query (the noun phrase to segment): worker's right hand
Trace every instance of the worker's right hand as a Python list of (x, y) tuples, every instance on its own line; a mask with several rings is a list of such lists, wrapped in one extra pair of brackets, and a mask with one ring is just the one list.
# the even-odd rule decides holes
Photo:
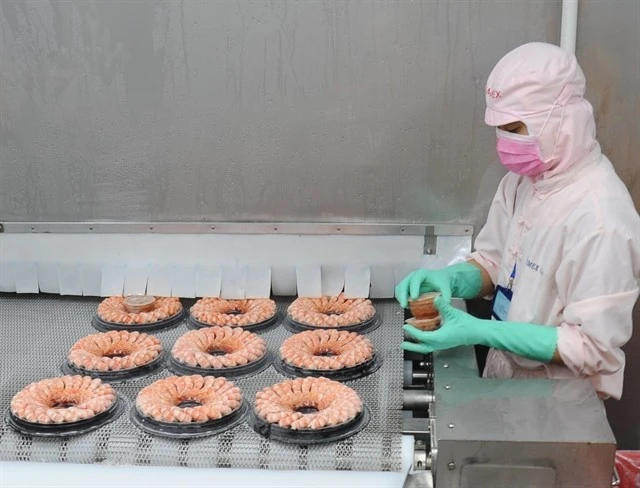
[(414, 300), (424, 293), (436, 291), (441, 293), (442, 297), (446, 302), (450, 302), (452, 293), (451, 290), (450, 280), (444, 270), (437, 270), (419, 269), (411, 273), (398, 284), (395, 289), (395, 296), (397, 300), (402, 308), (407, 308), (409, 299)]
[(398, 284), (395, 289), (395, 296), (402, 308), (407, 308), (409, 300), (416, 300), (422, 293), (433, 292), (440, 292), (444, 301), (449, 304), (452, 297), (470, 299), (477, 297), (482, 287), (482, 274), (479, 268), (467, 262), (460, 263), (438, 270), (419, 269), (411, 273)]

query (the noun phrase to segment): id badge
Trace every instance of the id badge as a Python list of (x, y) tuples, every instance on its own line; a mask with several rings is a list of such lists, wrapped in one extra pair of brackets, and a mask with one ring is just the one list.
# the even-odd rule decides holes
[(492, 317), (499, 321), (505, 321), (507, 320), (513, 294), (513, 290), (498, 285), (495, 290), (491, 313)]

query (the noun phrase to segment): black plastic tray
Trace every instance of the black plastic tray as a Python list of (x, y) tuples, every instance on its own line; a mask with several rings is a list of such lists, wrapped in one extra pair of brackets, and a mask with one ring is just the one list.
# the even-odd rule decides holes
[(304, 429), (296, 430), (280, 427), (276, 424), (269, 423), (259, 418), (252, 409), (249, 413), (247, 421), (252, 429), (262, 436), (274, 441), (291, 444), (309, 445), (336, 442), (355, 435), (366, 427), (370, 420), (370, 414), (368, 408), (363, 403), (363, 409), (355, 418), (348, 422), (335, 426), (319, 429)]
[(18, 418), (11, 413), (9, 408), (5, 416), (5, 421), (8, 426), (14, 430), (22, 434), (37, 437), (67, 437), (81, 435), (98, 429), (109, 423), (114, 421), (124, 412), (126, 408), (124, 400), (119, 395), (113, 405), (106, 411), (99, 414), (94, 417), (76, 422), (61, 424), (44, 424), (29, 422)]
[(187, 365), (178, 361), (170, 355), (167, 362), (167, 369), (178, 375), (222, 376), (228, 378), (240, 378), (255, 375), (267, 369), (271, 364), (273, 359), (270, 351), (266, 351), (265, 355), (261, 358), (255, 361), (240, 366), (223, 368), (207, 368), (195, 367)]
[[(267, 320), (246, 326), (232, 326), (232, 328), (241, 328), (250, 332), (260, 333), (269, 331), (277, 326), (280, 320), (280, 313), (276, 311), (276, 314)], [(205, 328), (217, 327), (218, 325), (202, 322), (196, 319), (190, 314), (187, 323), (187, 327), (193, 330)], [(221, 325), (220, 327), (225, 327)]]
[(121, 383), (149, 376), (155, 373), (163, 368), (163, 364), (167, 355), (164, 350), (155, 360), (145, 365), (124, 370), (112, 371), (99, 371), (89, 370), (75, 366), (67, 360), (61, 365), (61, 371), (67, 375), (76, 375), (89, 376), (93, 378), (98, 378), (107, 383)]
[(368, 333), (374, 331), (380, 326), (382, 322), (377, 312), (371, 319), (354, 325), (341, 327), (321, 327), (313, 326), (296, 321), (287, 314), (283, 322), (283, 324), (287, 330), (295, 333), (313, 330), (331, 330), (346, 331), (364, 333)]
[(148, 333), (149, 332), (156, 332), (173, 328), (178, 326), (186, 314), (184, 307), (180, 312), (166, 319), (151, 323), (145, 324), (122, 324), (104, 321), (96, 315), (93, 318), (91, 323), (93, 327), (99, 331), (104, 332), (115, 330), (124, 330), (132, 332), (135, 331)]
[(382, 364), (382, 359), (377, 353), (372, 358), (364, 363), (353, 367), (333, 370), (308, 369), (295, 366), (288, 363), (279, 355), (273, 362), (274, 368), (280, 373), (286, 376), (293, 377), (306, 377), (310, 376), (317, 377), (323, 377), (337, 381), (349, 381), (358, 379), (370, 375), (379, 369)]
[(194, 438), (210, 436), (216, 435), (233, 428), (244, 421), (249, 409), (247, 403), (244, 399), (240, 407), (228, 415), (217, 420), (186, 424), (180, 423), (160, 422), (140, 414), (134, 404), (130, 411), (130, 421), (140, 429), (146, 432), (157, 436), (177, 439)]

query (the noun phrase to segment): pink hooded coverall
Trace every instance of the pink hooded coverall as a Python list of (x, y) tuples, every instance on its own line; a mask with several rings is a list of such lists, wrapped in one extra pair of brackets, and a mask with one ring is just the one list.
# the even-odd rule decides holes
[(487, 270), (494, 285), (506, 286), (515, 264), (516, 274), (508, 320), (558, 327), (558, 352), (565, 365), (545, 364), (493, 349), (489, 352), (484, 377), (545, 377), (554, 378), (589, 377), (601, 397), (621, 398), (625, 358), (621, 348), (630, 338), (632, 331), (632, 309), (639, 295), (640, 265), (640, 220), (628, 191), (597, 143), (592, 107), (585, 98), (585, 77), (574, 56), (555, 46), (541, 43), (529, 43), (510, 52), (496, 65), (487, 82), (485, 122), (492, 127), (522, 120), (530, 135), (538, 136), (544, 172), (535, 178), (509, 173), (502, 180), (491, 205), (486, 224), (478, 234), (471, 258)]

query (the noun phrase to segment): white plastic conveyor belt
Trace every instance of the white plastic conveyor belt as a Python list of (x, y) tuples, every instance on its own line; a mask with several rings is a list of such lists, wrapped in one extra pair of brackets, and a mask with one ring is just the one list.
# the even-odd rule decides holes
[(412, 436), (402, 436), (402, 467), (400, 472), (342, 471), (273, 471), (245, 469), (231, 469), (181, 468), (154, 466), (123, 466), (20, 462), (0, 462), (0, 485), (4, 488), (109, 488), (115, 487), (126, 488), (194, 488), (250, 487), (273, 488), (304, 488), (348, 487), (365, 486), (369, 488), (397, 488), (402, 486), (412, 461), (414, 440)]
[[(234, 471), (247, 474), (248, 484), (254, 475), (263, 480), (278, 479), (265, 471), (286, 472), (286, 479), (302, 479), (297, 472), (309, 472), (307, 486), (318, 480), (310, 471), (337, 471), (336, 476), (347, 474), (346, 479), (355, 479), (346, 471), (377, 472), (374, 479), (385, 480), (384, 472), (400, 474), (411, 452), (402, 436), (403, 355), (401, 350), (403, 313), (394, 300), (374, 301), (383, 324), (369, 335), (382, 358), (382, 367), (372, 375), (347, 383), (357, 391), (371, 412), (371, 421), (363, 431), (350, 438), (332, 444), (308, 446), (287, 445), (265, 439), (243, 424), (217, 436), (187, 440), (174, 440), (152, 436), (137, 429), (125, 415), (96, 431), (79, 436), (60, 439), (40, 439), (17, 434), (2, 422), (0, 426), (0, 461), (4, 461), (2, 486), (11, 486), (10, 479), (19, 483), (23, 475), (37, 485), (36, 471), (51, 482), (73, 487), (74, 479), (62, 478), (66, 469), (60, 465), (116, 465), (110, 473), (105, 466), (76, 466), (77, 473), (96, 473), (95, 484), (91, 485), (82, 475), (82, 486), (131, 486), (117, 481), (123, 473), (144, 477), (145, 467), (152, 478), (157, 472), (158, 486), (181, 486), (167, 484), (163, 474), (165, 467), (204, 468), (215, 468), (225, 480)], [(2, 338), (0, 344), (0, 412), (4, 415), (14, 394), (29, 383), (41, 379), (60, 375), (60, 367), (70, 346), (79, 338), (97, 332), (89, 325), (100, 299), (91, 298), (32, 295), (0, 294), (0, 319)], [(256, 392), (263, 387), (284, 380), (283, 376), (271, 367), (257, 375), (235, 381), (249, 401), (253, 401)], [(149, 377), (114, 386), (129, 408), (142, 387), (171, 373), (164, 370)], [(275, 352), (290, 332), (281, 326), (262, 334), (271, 351)], [(174, 329), (155, 333), (167, 350), (187, 329), (184, 324)], [(210, 477), (210, 485), (220, 486), (209, 470), (185, 469), (185, 476)], [(38, 462), (56, 463), (40, 471), (29, 468)], [(291, 299), (277, 299), (278, 309), (284, 313)], [(193, 300), (182, 300), (187, 308)], [(120, 465), (142, 466), (129, 469)], [(277, 486), (287, 486), (277, 481)]]

